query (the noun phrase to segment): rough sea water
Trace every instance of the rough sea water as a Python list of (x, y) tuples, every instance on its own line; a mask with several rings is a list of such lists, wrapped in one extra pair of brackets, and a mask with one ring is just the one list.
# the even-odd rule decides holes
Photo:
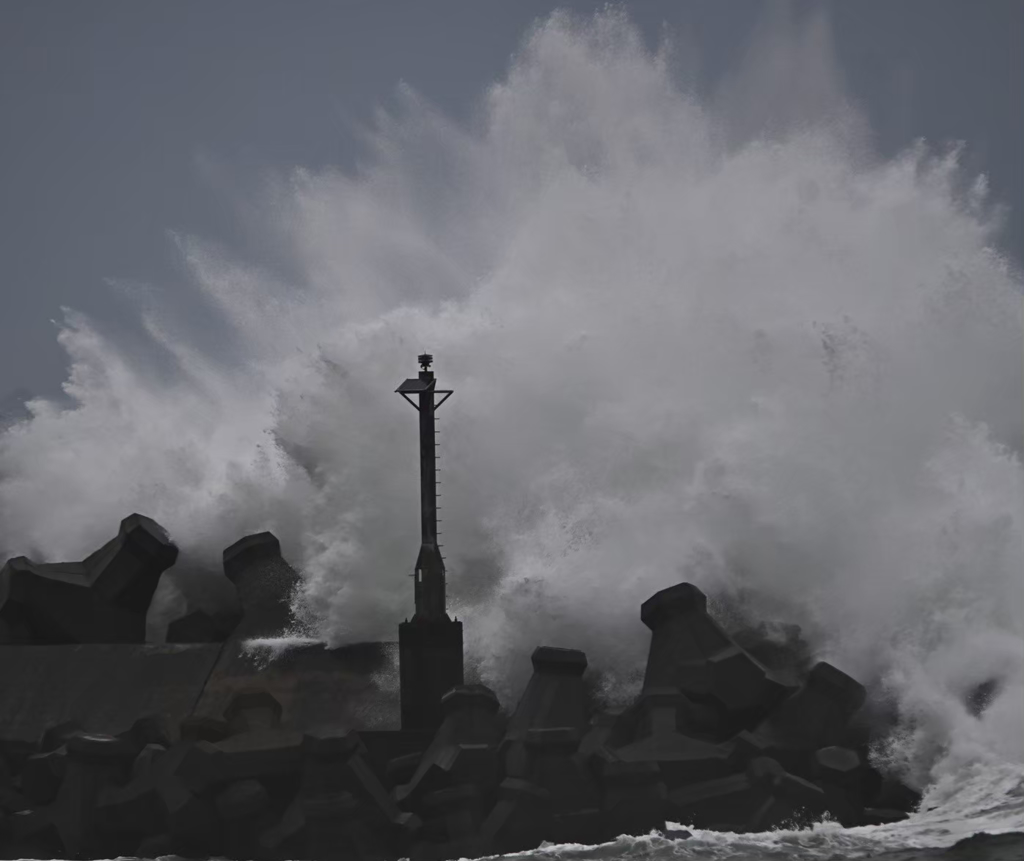
[(412, 606), (411, 570), (418, 545), (417, 435), (413, 412), (393, 391), (430, 351), (441, 386), (456, 393), (439, 411), (442, 527), (453, 610), (466, 623), (467, 660), (481, 680), (514, 703), (537, 644), (584, 649), (610, 702), (637, 693), (648, 644), (638, 605), (657, 590), (686, 579), (710, 594), (712, 613), (729, 628), (755, 622), (798, 624), (815, 654), (864, 681), (881, 727), (875, 762), (925, 792), (921, 811), (899, 825), (738, 835), (694, 831), (691, 839), (623, 838), (611, 846), (541, 848), (530, 857), (839, 858), (924, 856), (974, 834), (1024, 831), (1024, 418), (1022, 279), (993, 246), (1001, 217), (983, 178), (964, 173), (958, 151), (927, 141), (887, 161), (874, 154), (870, 128), (847, 97), (821, 21), (767, 29), (740, 68), (711, 90), (686, 84), (693, 56), (678, 42), (651, 52), (621, 12), (578, 21), (557, 15), (538, 25), (469, 121), (451, 120), (406, 88), (363, 129), (360, 166), (266, 177), (239, 213), (264, 250), (258, 262), (192, 235), (175, 238), (195, 295), (170, 297), (158, 283), (134, 292), (149, 345), (104, 336), (93, 322), (68, 308), (58, 336), (69, 357), (68, 405), (38, 399), (0, 438), (0, 551), (50, 561), (81, 558), (103, 543), (124, 515), (139, 510), (166, 526), (183, 551), (179, 567), (217, 570), (222, 549), (244, 534), (270, 528), (303, 576), (294, 635), (341, 643), (392, 638)]

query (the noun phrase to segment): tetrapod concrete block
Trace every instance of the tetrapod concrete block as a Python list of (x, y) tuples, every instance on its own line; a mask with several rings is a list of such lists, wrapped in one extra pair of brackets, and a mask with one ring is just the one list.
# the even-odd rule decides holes
[(508, 724), (508, 737), (520, 738), (530, 729), (561, 727), (573, 727), (582, 731), (588, 725), (587, 700), (582, 678), (587, 666), (586, 654), (578, 650), (544, 646), (536, 649), (531, 657), (534, 672)]
[(787, 768), (809, 776), (813, 768), (812, 752), (822, 747), (842, 746), (847, 739), (850, 719), (863, 703), (865, 696), (865, 688), (849, 676), (826, 662), (816, 664), (799, 690), (785, 699), (757, 726), (755, 733), (768, 744), (771, 756), (780, 760)]
[(281, 724), (282, 706), (272, 694), (262, 689), (241, 690), (233, 696), (224, 713), (224, 718), (232, 734), (258, 730), (274, 730), (279, 728)]
[[(530, 782), (548, 792), (552, 800), (552, 814), (557, 816), (600, 807), (600, 791), (592, 771), (575, 756), (580, 742), (580, 731), (575, 727), (549, 728), (528, 729), (524, 741), (527, 763), (523, 774)], [(563, 824), (570, 820), (562, 819)]]
[(9, 641), (18, 632), (15, 641), (37, 644), (78, 643), (145, 642), (146, 614), (161, 574), (176, 561), (178, 550), (162, 527), (151, 519), (139, 514), (133, 514), (121, 521), (118, 536), (81, 562), (59, 563), (36, 563), (25, 557), (15, 557), (0, 569), (0, 618)]
[(67, 749), (63, 746), (55, 750), (44, 753), (30, 755), (26, 760), (21, 771), (21, 791), (34, 805), (48, 804), (55, 798), (66, 769), (67, 759)]
[(135, 751), (131, 745), (118, 737), (80, 733), (69, 737), (67, 741), (67, 762), (64, 776), (56, 797), (50, 808), (50, 816), (60, 836), (65, 849), (72, 857), (101, 851), (104, 847), (95, 812), (96, 804), (104, 789), (124, 783), (128, 779)]
[(223, 551), (224, 574), (235, 585), (243, 610), (243, 618), (231, 635), (233, 640), (277, 635), (291, 623), (290, 599), (299, 579), (297, 573), (283, 560), (279, 540), (270, 531), (245, 536)]
[(736, 644), (707, 613), (707, 599), (703, 592), (690, 583), (682, 583), (656, 593), (641, 606), (641, 619), (653, 631), (644, 683), (644, 690), (677, 689), (695, 703), (707, 702), (721, 709), (731, 720), (726, 729), (733, 732), (742, 727), (736, 724), (747, 722), (771, 708), (786, 692), (785, 686), (772, 677), (762, 665)]
[(507, 853), (525, 851), (535, 848), (553, 831), (553, 827), (549, 793), (527, 781), (507, 777), (499, 786), (497, 802), (486, 818), (480, 830), (481, 845), (486, 853)]
[(731, 759), (732, 749), (729, 745), (713, 743), (679, 733), (680, 711), (688, 708), (689, 700), (676, 689), (647, 689), (638, 700), (637, 705), (640, 714), (638, 738), (631, 743), (615, 749), (614, 754), (620, 761), (634, 763), (656, 763), (660, 774), (670, 789), (682, 784), (702, 781), (724, 776), (733, 770)]
[(302, 798), (330, 798), (342, 795), (351, 796), (360, 806), (360, 817), (374, 828), (386, 828), (391, 832), (401, 829), (402, 813), (374, 770), (369, 764), (367, 751), (356, 732), (338, 735), (316, 734), (306, 736), (306, 753), (299, 793)]
[(498, 715), (499, 704), (493, 692), (481, 685), (469, 685), (453, 689), (442, 700), (442, 722), (410, 781), (396, 788), (394, 798), (404, 807), (414, 807), (423, 795), (463, 783), (472, 783), (482, 788), (494, 782), (497, 776), (497, 745), (502, 736), (504, 726)]
[(650, 761), (634, 762), (612, 762), (602, 762), (601, 777), (604, 793), (602, 810), (605, 839), (610, 840), (622, 834), (641, 835), (656, 829), (664, 829), (667, 806), (667, 792), (658, 764)]

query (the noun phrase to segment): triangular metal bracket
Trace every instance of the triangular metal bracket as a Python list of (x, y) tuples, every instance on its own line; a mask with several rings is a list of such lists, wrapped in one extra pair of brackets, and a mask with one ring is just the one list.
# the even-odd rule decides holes
[(439, 402), (435, 403), (434, 408), (436, 410), (453, 394), (453, 390), (436, 390), (436, 393), (440, 394), (444, 394), (444, 396)]

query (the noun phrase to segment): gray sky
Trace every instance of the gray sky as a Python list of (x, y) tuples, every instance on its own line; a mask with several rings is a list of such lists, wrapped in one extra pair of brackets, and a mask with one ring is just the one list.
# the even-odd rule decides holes
[[(151, 282), (169, 288), (182, 279), (168, 229), (221, 241), (256, 257), (225, 198), (225, 172), (204, 170), (204, 164), (228, 165), (241, 182), (267, 168), (351, 166), (359, 153), (349, 123), (368, 120), (375, 106), (392, 102), (396, 83), (403, 80), (454, 117), (466, 117), (485, 88), (501, 76), (530, 22), (558, 7), (590, 12), (600, 3), (475, 0), (422, 2), (238, 0), (155, 2), (100, 0), (87, 3), (5, 0), (0, 9), (0, 400), (16, 386), (53, 396), (65, 376), (65, 362), (51, 321), (66, 304), (115, 329), (131, 328), (134, 312), (107, 284), (108, 279)], [(895, 2), (825, 3), (832, 22), (837, 52), (849, 90), (868, 115), (881, 154), (893, 154), (921, 136), (934, 143), (966, 140), (968, 169), (988, 174), (994, 197), (1011, 208), (1001, 247), (1019, 264), (1024, 261), (1024, 50), (1023, 0), (902, 0)], [(642, 1), (629, 4), (630, 15), (654, 46), (664, 25), (698, 47), (701, 85), (711, 87), (741, 56), (766, 4), (748, 0)]]

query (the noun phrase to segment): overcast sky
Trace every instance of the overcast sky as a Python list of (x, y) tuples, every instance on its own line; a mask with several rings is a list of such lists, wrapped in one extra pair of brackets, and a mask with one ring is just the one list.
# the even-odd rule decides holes
[[(455, 118), (467, 118), (486, 87), (501, 77), (530, 23), (558, 7), (590, 12), (602, 3), (479, 0), (408, 2), (300, 0), (180, 0), (176, 2), (4, 0), (0, 7), (0, 400), (16, 386), (54, 396), (66, 372), (52, 322), (68, 304), (110, 328), (130, 328), (134, 314), (109, 281), (148, 282), (170, 289), (182, 276), (168, 231), (180, 231), (244, 248), (230, 187), (271, 168), (351, 166), (360, 154), (351, 124), (368, 121), (375, 106), (393, 102), (396, 85), (403, 80)], [(967, 168), (988, 174), (994, 198), (1011, 208), (1001, 246), (1019, 265), (1024, 259), (1023, 0), (901, 0), (897, 2), (826, 3), (847, 88), (868, 115), (879, 152), (892, 155), (920, 136), (935, 143), (965, 140)], [(664, 27), (698, 49), (700, 85), (709, 87), (736, 64), (768, 4), (743, 0), (654, 0), (629, 3), (629, 12), (654, 47)]]

